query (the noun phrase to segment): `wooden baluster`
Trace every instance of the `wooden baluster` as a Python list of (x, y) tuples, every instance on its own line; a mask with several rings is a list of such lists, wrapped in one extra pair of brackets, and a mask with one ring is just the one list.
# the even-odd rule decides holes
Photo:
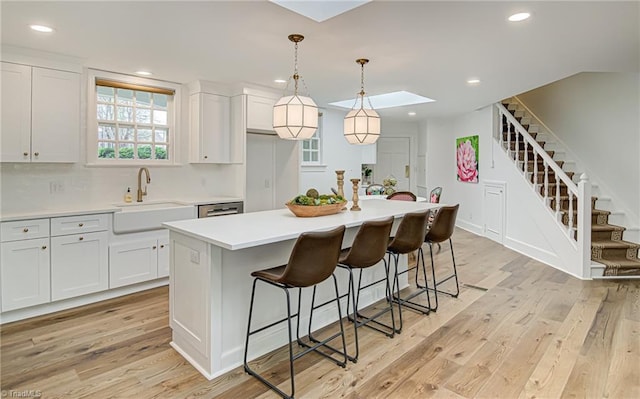
[(516, 130), (516, 134), (515, 147), (515, 161), (517, 166), (519, 167), (518, 163), (519, 161), (519, 142), (520, 132)]
[(529, 143), (525, 141), (524, 158), (524, 162), (523, 169), (526, 177), (527, 175), (528, 177), (528, 153)]
[(538, 165), (537, 161), (538, 159), (538, 155), (534, 147), (533, 152), (533, 160), (534, 164), (533, 175), (533, 180), (534, 186), (536, 191), (539, 192), (538, 183)]
[(556, 172), (555, 176), (556, 178), (556, 217), (558, 218), (560, 214), (561, 209), (560, 202), (560, 179)]
[(571, 238), (575, 239), (575, 237), (572, 237), (573, 223), (573, 193), (572, 191), (568, 191), (569, 198), (568, 223), (568, 233)]
[(511, 156), (512, 158), (511, 147), (511, 139), (512, 125), (509, 121), (508, 123), (507, 140), (507, 152), (510, 158)]
[(544, 196), (545, 200), (549, 196), (548, 189), (549, 184), (548, 171), (548, 165), (546, 161), (544, 161)]
[(500, 147), (504, 148), (504, 133), (505, 129), (507, 126), (507, 116), (501, 112), (503, 111), (501, 109), (500, 111), (500, 117), (502, 120), (502, 125), (500, 125)]

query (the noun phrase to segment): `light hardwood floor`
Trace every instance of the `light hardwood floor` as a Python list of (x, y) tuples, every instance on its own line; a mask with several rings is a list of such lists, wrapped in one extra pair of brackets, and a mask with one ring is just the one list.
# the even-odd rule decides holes
[[(507, 249), (491, 241), (458, 229), (454, 235), (455, 253), (462, 285), (459, 299), (442, 297), (438, 311), (427, 316), (405, 311), (405, 328), (392, 340), (366, 328), (360, 328), (361, 355), (357, 364), (350, 363), (345, 370), (311, 353), (296, 361), (296, 397), (304, 398), (640, 398), (640, 281), (581, 281)], [(36, 389), (45, 398), (273, 398), (275, 394), (239, 368), (209, 382), (169, 346), (171, 331), (168, 325), (168, 289), (164, 287), (129, 296), (47, 316), (1, 326), (1, 389), (8, 395)], [(255, 367), (271, 376), (285, 390), (289, 389), (287, 354), (279, 349), (255, 362)], [(449, 246), (443, 245), (442, 251), (436, 255), (436, 264), (443, 269), (450, 267)]]

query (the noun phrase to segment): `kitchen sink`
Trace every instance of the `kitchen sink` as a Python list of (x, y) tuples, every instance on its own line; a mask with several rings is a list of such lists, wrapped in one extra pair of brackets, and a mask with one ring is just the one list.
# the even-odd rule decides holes
[(165, 222), (196, 218), (196, 208), (192, 205), (179, 202), (169, 201), (162, 202), (141, 202), (114, 204), (116, 207), (121, 208), (121, 212), (114, 212), (113, 229), (114, 233), (128, 233), (160, 229), (162, 228), (161, 224)]

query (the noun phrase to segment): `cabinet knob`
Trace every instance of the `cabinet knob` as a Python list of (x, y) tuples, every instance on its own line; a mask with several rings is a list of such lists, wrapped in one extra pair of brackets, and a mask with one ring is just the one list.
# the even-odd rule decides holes
[(161, 249), (165, 247), (165, 245), (160, 245), (160, 247)]
[(207, 157), (205, 154), (204, 159), (208, 159), (208, 155)]
[(23, 227), (23, 232), (26, 233), (30, 230), (29, 229), (25, 227), (24, 229)]
[(23, 156), (25, 156), (25, 157), (29, 155), (28, 152), (23, 152)]
[(82, 241), (84, 239), (81, 235), (81, 237), (79, 237), (79, 241)]
[(83, 227), (84, 224), (83, 223), (79, 223), (78, 225), (79, 227)]
[(157, 248), (155, 245), (151, 248), (154, 250)]
[(44, 244), (42, 247), (42, 250), (46, 250), (47, 248), (46, 244), (45, 246)]
[(39, 152), (35, 152), (34, 154), (35, 156), (39, 156)]

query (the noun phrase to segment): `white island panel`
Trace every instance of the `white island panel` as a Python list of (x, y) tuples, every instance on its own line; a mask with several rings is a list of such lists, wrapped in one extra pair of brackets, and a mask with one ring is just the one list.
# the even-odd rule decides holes
[[(253, 271), (286, 264), (297, 237), (304, 232), (330, 229), (340, 225), (347, 225), (342, 247), (349, 247), (360, 225), (365, 221), (395, 216), (394, 231), (405, 213), (439, 207), (435, 204), (397, 201), (367, 201), (360, 212), (344, 211), (340, 214), (313, 218), (297, 218), (286, 209), (166, 223), (171, 233), (170, 322), (173, 332), (172, 346), (196, 367), (205, 377), (212, 379), (242, 364), (249, 305), (253, 279), (250, 275)], [(254, 308), (254, 328), (268, 324), (285, 316), (286, 310), (283, 290), (259, 283), (256, 290), (256, 304)], [(248, 358), (254, 358), (287, 344), (286, 322), (253, 337)], [(337, 320), (336, 305), (325, 307), (314, 313), (313, 331)], [(310, 290), (303, 291), (301, 322), (301, 335), (307, 335)], [(367, 291), (360, 301), (363, 307), (385, 296), (384, 285)], [(365, 271), (363, 284), (385, 276), (383, 262)], [(332, 281), (326, 281), (318, 286), (318, 301), (329, 299), (333, 293)], [(340, 293), (346, 293), (348, 275), (345, 271), (337, 269)], [(291, 290), (292, 309), (297, 309), (297, 291)], [(401, 257), (400, 269), (406, 269), (406, 257)], [(406, 285), (406, 274), (401, 282)]]

